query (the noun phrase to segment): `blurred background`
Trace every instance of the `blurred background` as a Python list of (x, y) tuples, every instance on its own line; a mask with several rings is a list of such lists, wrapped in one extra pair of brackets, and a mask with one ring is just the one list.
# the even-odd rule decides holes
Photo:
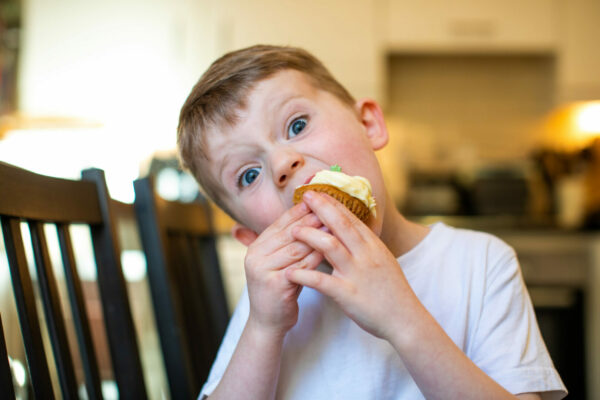
[[(179, 109), (194, 83), (213, 60), (227, 51), (258, 43), (302, 46), (320, 58), (355, 97), (373, 97), (383, 106), (391, 138), (388, 146), (378, 154), (393, 198), (407, 217), (428, 224), (442, 219), (452, 225), (495, 233), (517, 249), (545, 341), (573, 398), (600, 398), (600, 23), (600, 0), (453, 0), (307, 0), (300, 2), (288, 0), (0, 0), (0, 160), (48, 175), (77, 179), (84, 167), (104, 168), (111, 196), (125, 202), (133, 202), (133, 180), (140, 176), (156, 175), (159, 192), (167, 199), (193, 201), (198, 195), (194, 180), (179, 169), (174, 150)], [(157, 399), (167, 396), (145, 275), (145, 263), (135, 228), (123, 231), (123, 264), (129, 284), (150, 390)], [(6, 260), (0, 247), (0, 306), (16, 380), (26, 388), (27, 373)], [(243, 248), (229, 237), (230, 219), (215, 209), (216, 225), (220, 234), (220, 256), (232, 309), (243, 288)], [(114, 390), (107, 371), (106, 392)], [(88, 273), (92, 294), (94, 276)]]

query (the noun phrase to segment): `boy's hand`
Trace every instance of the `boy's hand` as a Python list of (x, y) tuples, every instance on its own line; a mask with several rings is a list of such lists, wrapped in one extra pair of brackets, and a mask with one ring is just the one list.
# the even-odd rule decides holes
[(290, 281), (313, 288), (329, 296), (340, 305), (345, 313), (367, 331), (379, 337), (389, 339), (393, 331), (399, 329), (394, 324), (403, 319), (399, 313), (403, 307), (410, 307), (416, 297), (409, 286), (395, 257), (369, 227), (363, 223), (342, 205), (329, 196), (314, 192), (307, 192), (303, 199), (330, 231), (304, 226), (295, 226), (293, 233), (295, 237), (324, 255), (333, 267), (333, 273), (329, 275), (314, 270), (288, 269), (286, 275)]
[(304, 203), (300, 203), (287, 211), (259, 235), (249, 247), (245, 259), (245, 269), (248, 285), (250, 304), (250, 313), (248, 323), (257, 329), (268, 334), (281, 337), (297, 323), (298, 311), (297, 298), (300, 292), (301, 286), (291, 282), (285, 277), (285, 270), (289, 268), (300, 269), (313, 269), (320, 263), (323, 257), (306, 244), (299, 241), (292, 235), (292, 230), (297, 227), (317, 228), (321, 226), (321, 222)]
[[(309, 227), (299, 226), (293, 230), (295, 237), (322, 253), (334, 268), (331, 275), (312, 270), (288, 269), (285, 274), (292, 282), (314, 288), (331, 297), (338, 303), (345, 313), (367, 331), (390, 342), (402, 359), (408, 371), (425, 397), (429, 399), (472, 398), (509, 399), (515, 398), (474, 364), (448, 336), (420, 302), (410, 287), (396, 259), (374, 233), (338, 202), (326, 195), (308, 191), (304, 196), (304, 200), (331, 233)], [(426, 347), (414, 344), (419, 342), (426, 343)]]

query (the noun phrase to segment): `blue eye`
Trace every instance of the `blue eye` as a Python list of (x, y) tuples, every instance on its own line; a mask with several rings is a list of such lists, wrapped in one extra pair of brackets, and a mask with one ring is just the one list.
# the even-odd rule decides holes
[(290, 124), (290, 125), (288, 129), (288, 138), (292, 138), (299, 134), (306, 127), (307, 123), (307, 119), (303, 117), (300, 118), (296, 119)]
[(248, 186), (259, 176), (261, 168), (257, 167), (255, 167), (247, 170), (243, 172), (239, 179), (239, 182), (241, 186)]

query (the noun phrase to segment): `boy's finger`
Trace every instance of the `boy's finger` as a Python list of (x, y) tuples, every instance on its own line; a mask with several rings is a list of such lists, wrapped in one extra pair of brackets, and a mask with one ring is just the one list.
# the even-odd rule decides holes
[(311, 254), (314, 250), (306, 244), (300, 241), (294, 241), (284, 246), (275, 251), (270, 257), (270, 263), (276, 264), (270, 269), (279, 270), (301, 261)]
[(291, 265), (287, 268), (310, 269), (308, 270), (314, 269), (321, 263), (324, 258), (322, 254), (318, 252), (313, 250), (312, 252), (302, 259)]
[(282, 230), (289, 225), (299, 220), (303, 217), (311, 212), (307, 205), (301, 202), (286, 211), (269, 226), (265, 229), (266, 230), (262, 233), (277, 232)]
[(343, 281), (336, 277), (316, 270), (300, 269), (286, 269), (285, 275), (289, 281), (302, 286), (306, 286), (314, 289), (325, 295), (326, 295), (334, 299), (342, 297), (341, 295), (343, 288)]
[[(318, 217), (321, 222), (333, 232), (333, 234), (341, 240), (348, 249), (356, 248), (367, 239), (366, 235), (371, 232), (369, 228), (353, 214), (340, 202), (325, 194), (314, 192), (305, 192), (303, 199), (309, 207)], [(365, 230), (369, 232), (362, 232)]]
[(334, 268), (343, 270), (345, 266), (350, 264), (352, 256), (347, 248), (335, 236), (320, 229), (310, 227), (298, 226), (292, 230), (294, 237), (298, 240), (306, 244), (320, 253), (331, 263)]
[(266, 229), (261, 236), (261, 240), (257, 242), (261, 244), (261, 252), (264, 254), (272, 254), (295, 240), (290, 229), (297, 225), (305, 226), (318, 227), (322, 225), (316, 214), (310, 213), (296, 220), (292, 221), (289, 226), (281, 230), (267, 231)]

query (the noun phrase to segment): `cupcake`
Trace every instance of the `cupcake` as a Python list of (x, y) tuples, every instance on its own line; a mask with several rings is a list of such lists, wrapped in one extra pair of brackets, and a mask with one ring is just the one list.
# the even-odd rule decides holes
[(293, 201), (295, 205), (300, 202), (304, 193), (308, 190), (325, 193), (339, 201), (343, 204), (360, 219), (364, 222), (367, 220), (371, 211), (375, 216), (375, 201), (372, 195), (372, 190), (369, 182), (366, 178), (358, 176), (350, 176), (342, 172), (340, 167), (336, 165), (329, 170), (322, 170), (317, 173), (308, 184), (302, 185), (295, 189)]

